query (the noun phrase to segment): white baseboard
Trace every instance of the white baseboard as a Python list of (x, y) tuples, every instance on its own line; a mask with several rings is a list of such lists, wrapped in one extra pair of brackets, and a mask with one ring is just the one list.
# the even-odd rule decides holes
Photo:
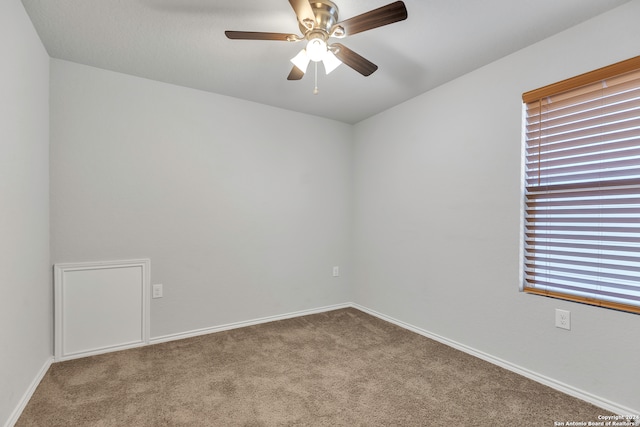
[(165, 342), (218, 332), (280, 320), (298, 317), (351, 307), (423, 336), (434, 340), (503, 368), (550, 387), (568, 395), (572, 396), (619, 415), (639, 415), (640, 411), (625, 407), (600, 397), (576, 388), (491, 355), (396, 319), (355, 303), (344, 303), (335, 305), (300, 311), (279, 315), (238, 322), (180, 333), (150, 338), (150, 344)]
[(155, 344), (198, 336), (218, 332), (271, 322), (281, 320), (326, 312), (345, 308), (352, 307), (352, 303), (343, 303), (334, 305), (288, 313), (280, 315), (271, 316), (244, 321), (237, 322), (211, 327), (203, 328), (185, 332), (154, 337), (149, 340), (149, 344)]
[(53, 357), (49, 357), (45, 362), (36, 376), (20, 400), (18, 405), (13, 412), (5, 424), (5, 427), (13, 427), (18, 420), (26, 406), (32, 396), (53, 362)]
[[(193, 337), (228, 330), (270, 322), (326, 312), (351, 307), (351, 303), (343, 303), (334, 305), (299, 311), (238, 322), (173, 334), (156, 337), (149, 339), (149, 345), (154, 344)], [(49, 368), (54, 361), (53, 356), (47, 360), (38, 373), (23, 396), (19, 403), (3, 427), (13, 427), (21, 415), (24, 409)], [(123, 350), (121, 347), (114, 349), (106, 349), (90, 354), (84, 354), (71, 357), (70, 359), (83, 357), (91, 355)], [(132, 347), (139, 347), (142, 346), (138, 344)]]
[(354, 303), (353, 302), (350, 306), (371, 315), (394, 324), (403, 328), (451, 347), (498, 366), (550, 387), (568, 395), (572, 396), (619, 415), (627, 416), (632, 415), (640, 415), (640, 410), (625, 407), (600, 397), (576, 388), (532, 371), (486, 353), (477, 350), (452, 340), (443, 337), (420, 328)]
[[(620, 415), (640, 415), (640, 410), (628, 408), (532, 371), (449, 339), (375, 311), (355, 303), (345, 303), (271, 316), (178, 333), (155, 337), (149, 340), (149, 344), (155, 344), (182, 339), (249, 326), (315, 314), (351, 307), (378, 318), (471, 355), (550, 387), (568, 395), (572, 396), (593, 404), (601, 408)], [(53, 362), (53, 356), (46, 361), (6, 423), (4, 427), (13, 427), (17, 421), (44, 376)]]

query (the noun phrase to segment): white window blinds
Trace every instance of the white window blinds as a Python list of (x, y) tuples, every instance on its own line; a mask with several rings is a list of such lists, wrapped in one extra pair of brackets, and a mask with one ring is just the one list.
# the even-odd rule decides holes
[(524, 291), (640, 313), (640, 56), (630, 60), (543, 88), (523, 94), (526, 112), (525, 135), (525, 178)]

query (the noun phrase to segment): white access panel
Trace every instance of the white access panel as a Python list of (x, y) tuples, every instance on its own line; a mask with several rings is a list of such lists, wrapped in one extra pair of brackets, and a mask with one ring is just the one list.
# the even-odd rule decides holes
[(59, 361), (145, 345), (149, 339), (149, 259), (139, 260), (57, 264), (54, 266), (55, 308), (55, 359)]

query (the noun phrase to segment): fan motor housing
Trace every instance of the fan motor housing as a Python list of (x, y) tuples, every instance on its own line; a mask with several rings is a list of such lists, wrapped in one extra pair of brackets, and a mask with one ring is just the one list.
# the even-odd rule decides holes
[(311, 30), (307, 28), (301, 23), (299, 25), (301, 32), (306, 35), (310, 31), (315, 31), (319, 30), (323, 31), (328, 35), (331, 29), (338, 21), (338, 8), (334, 2), (327, 0), (318, 0), (309, 2), (314, 12), (316, 20), (315, 21), (314, 28)]

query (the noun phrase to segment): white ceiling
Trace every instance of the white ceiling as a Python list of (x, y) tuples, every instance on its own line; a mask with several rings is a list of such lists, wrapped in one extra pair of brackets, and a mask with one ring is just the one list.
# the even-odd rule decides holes
[[(239, 98), (350, 123), (355, 123), (502, 57), (624, 3), (630, 0), (404, 0), (409, 14), (407, 20), (347, 37), (341, 43), (378, 65), (379, 69), (368, 78), (343, 65), (326, 77), (322, 66), (318, 67), (319, 94), (313, 96), (314, 78), (312, 65), (300, 82), (285, 80), (292, 66), (289, 60), (304, 46), (298, 42), (228, 40), (224, 34), (224, 30), (279, 32), (300, 34), (295, 14), (287, 0), (22, 0), (50, 56), (96, 67)], [(335, 0), (340, 10), (339, 20), (343, 20), (387, 4), (392, 0)]]

